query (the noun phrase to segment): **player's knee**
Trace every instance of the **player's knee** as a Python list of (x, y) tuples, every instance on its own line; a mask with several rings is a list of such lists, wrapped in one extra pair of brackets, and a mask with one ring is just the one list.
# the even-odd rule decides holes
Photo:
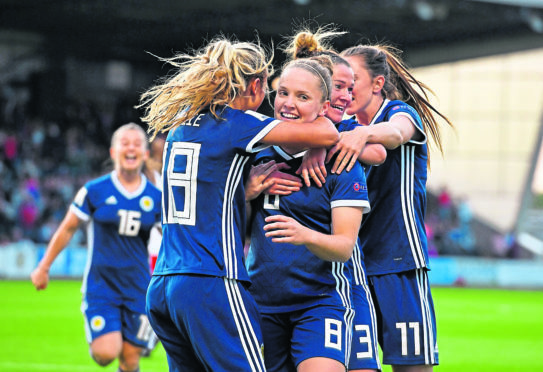
[(104, 367), (110, 364), (115, 360), (115, 358), (105, 357), (102, 355), (91, 354), (92, 357), (95, 362), (99, 365), (103, 367)]
[(119, 370), (125, 372), (134, 372), (139, 371), (139, 363), (123, 363), (119, 368)]
[(103, 335), (93, 340), (90, 346), (90, 354), (92, 358), (98, 365), (102, 366), (106, 366), (118, 358), (122, 350), (123, 341), (120, 332), (112, 332)]
[(139, 350), (137, 353), (128, 352), (130, 353), (128, 353), (124, 351), (122, 352), (119, 358), (120, 366), (121, 366), (123, 371), (137, 371), (139, 367), (140, 354)]
[(103, 367), (108, 365), (110, 364), (117, 358), (118, 354), (111, 350), (95, 350), (91, 349), (90, 354), (93, 360), (99, 365)]

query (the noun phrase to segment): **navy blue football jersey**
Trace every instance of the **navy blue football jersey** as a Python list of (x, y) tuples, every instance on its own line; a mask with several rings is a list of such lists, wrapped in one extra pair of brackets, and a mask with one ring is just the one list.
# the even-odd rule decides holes
[[(301, 190), (286, 196), (261, 194), (253, 204), (253, 218), (251, 230), (251, 243), (247, 263), (252, 282), (250, 289), (262, 312), (281, 312), (297, 310), (316, 304), (333, 301), (340, 306), (350, 306), (350, 296), (351, 276), (343, 263), (324, 261), (313, 254), (303, 245), (296, 245), (285, 243), (274, 243), (266, 237), (263, 228), (267, 216), (280, 214), (292, 217), (305, 226), (322, 233), (331, 234), (331, 209), (335, 207), (347, 206), (363, 208), (365, 212), (370, 209), (364, 173), (359, 163), (349, 172), (344, 172), (340, 175), (332, 174), (330, 170), (332, 161), (328, 165), (328, 178), (322, 188), (304, 186)], [(292, 156), (276, 146), (259, 154), (257, 158), (263, 161), (275, 160), (279, 162), (287, 162), (291, 167), (289, 171), (294, 172), (300, 165), (303, 153)]]
[(153, 275), (186, 274), (207, 275), (249, 281), (244, 262), (244, 245), (246, 222), (244, 180), (248, 176), (254, 153), (266, 148), (259, 142), (279, 121), (252, 111), (242, 111), (225, 107), (217, 119), (208, 111), (203, 112), (175, 129), (169, 132), (164, 149), (162, 218), (163, 238), (156, 265)]
[(144, 303), (145, 295), (150, 278), (147, 245), (151, 228), (160, 222), (160, 192), (143, 174), (140, 187), (134, 192), (127, 192), (120, 182), (115, 171), (88, 182), (76, 195), (70, 209), (81, 219), (88, 222), (87, 227), (88, 259), (82, 289), (83, 293), (111, 293), (124, 299), (131, 299)]
[(369, 196), (372, 206), (372, 211), (364, 217), (359, 236), (368, 275), (376, 275), (400, 272), (418, 268), (428, 267), (427, 241), (424, 222), (426, 203), (427, 157), (426, 137), (419, 115), (412, 107), (401, 101), (393, 101), (385, 100), (370, 125), (377, 125), (381, 122), (389, 121), (394, 115), (405, 115), (412, 121), (424, 138), (419, 141), (411, 140), (393, 150), (387, 150), (387, 160), (379, 166), (369, 166), (365, 168)]

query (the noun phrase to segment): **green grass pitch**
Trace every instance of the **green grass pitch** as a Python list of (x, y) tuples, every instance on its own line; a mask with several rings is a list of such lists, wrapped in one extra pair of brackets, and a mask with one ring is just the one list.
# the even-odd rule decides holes
[[(543, 291), (516, 291), (489, 289), (451, 288), (433, 288), (438, 324), (438, 342), (441, 364), (435, 371), (543, 371)], [(0, 281), (0, 371), (7, 372), (52, 371), (58, 372), (97, 371), (115, 372), (117, 368), (116, 362), (105, 368), (97, 366), (89, 356), (84, 334), (80, 304), (80, 282), (52, 280), (46, 291), (36, 292), (29, 281)], [(159, 346), (149, 358), (142, 358), (141, 372), (167, 371), (165, 351)], [(383, 371), (391, 371), (390, 367), (385, 366)]]

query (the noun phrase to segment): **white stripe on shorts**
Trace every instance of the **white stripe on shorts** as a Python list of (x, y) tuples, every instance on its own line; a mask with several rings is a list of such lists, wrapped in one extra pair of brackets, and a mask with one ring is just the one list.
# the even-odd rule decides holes
[(236, 280), (232, 279), (224, 278), (224, 281), (231, 309), (238, 331), (240, 339), (252, 371), (257, 372), (264, 372), (265, 370), (264, 362), (260, 344), (252, 326), (251, 321), (248, 315)]

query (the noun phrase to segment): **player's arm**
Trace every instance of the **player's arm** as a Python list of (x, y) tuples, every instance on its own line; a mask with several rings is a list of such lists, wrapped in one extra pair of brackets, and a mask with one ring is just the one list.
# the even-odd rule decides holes
[[(322, 187), (322, 184), (324, 184), (327, 173), (325, 164), (326, 160), (326, 150), (322, 148), (316, 149), (309, 149), (304, 155), (302, 163), (296, 172), (298, 174), (302, 177), (306, 186), (310, 188), (310, 180), (312, 179), (318, 187)], [(387, 152), (383, 145), (379, 144), (371, 144), (367, 143), (357, 157), (359, 162), (368, 165), (379, 165), (385, 162), (387, 156)], [(357, 151), (354, 149), (353, 153)], [(332, 169), (333, 172), (337, 170)], [(338, 173), (341, 173), (341, 169)]]
[(304, 245), (314, 254), (322, 260), (345, 262), (350, 258), (355, 244), (362, 219), (363, 209), (356, 207), (336, 207), (332, 209), (332, 234), (324, 234), (303, 226), (293, 218), (282, 215), (270, 216), (266, 218), (266, 225), (263, 227), (266, 232), (266, 237), (270, 237), (274, 243), (289, 243), (297, 245)]
[[(261, 141), (267, 144), (273, 144), (290, 146), (295, 148), (299, 151), (314, 148), (326, 149), (331, 147), (337, 143), (339, 139), (339, 134), (336, 128), (328, 118), (321, 116), (311, 123), (281, 122), (272, 129)], [(311, 177), (317, 185), (321, 186), (326, 175), (326, 170), (323, 171), (324, 166), (319, 168), (311, 167), (306, 170), (300, 168), (296, 173), (301, 175), (308, 187), (310, 184), (309, 176)]]
[(387, 151), (383, 145), (374, 143), (368, 143), (361, 152), (358, 157), (359, 162), (368, 165), (379, 165), (384, 163), (387, 157)]
[(330, 147), (336, 144), (339, 139), (339, 133), (331, 121), (327, 118), (322, 116), (317, 118), (314, 122), (308, 123), (304, 123), (288, 122), (282, 121), (266, 134), (261, 140), (261, 142), (270, 145), (298, 146), (301, 150), (314, 147)]
[(423, 137), (422, 133), (416, 129), (414, 122), (405, 115), (394, 115), (389, 122), (382, 122), (377, 125), (365, 126), (360, 126), (348, 132), (342, 132), (340, 140), (329, 152), (326, 159), (327, 162), (337, 153), (337, 157), (331, 170), (336, 173), (341, 173), (345, 168), (350, 171), (366, 146), (371, 143), (383, 145), (387, 149), (394, 149), (414, 138)]
[(33, 284), (37, 290), (41, 290), (47, 287), (49, 279), (49, 269), (56, 258), (67, 245), (80, 225), (81, 221), (73, 211), (69, 210), (50, 241), (43, 257), (36, 268), (31, 274), (31, 279)]
[(414, 138), (415, 139), (422, 137), (421, 133), (417, 129), (413, 121), (406, 115), (395, 115), (387, 122), (379, 123), (379, 125), (368, 126), (368, 133), (367, 142), (372, 143), (380, 143), (388, 149), (394, 149)]
[[(325, 164), (331, 157), (327, 159), (326, 149), (321, 148), (315, 149), (309, 149), (304, 155), (301, 165), (296, 172), (302, 177), (306, 186), (310, 187), (311, 178), (319, 188), (324, 184), (327, 173)], [(380, 144), (366, 143), (359, 152), (359, 147), (356, 143), (349, 149), (349, 144), (346, 142), (342, 144), (345, 160), (349, 159), (349, 154), (354, 157), (358, 153), (357, 158), (362, 164), (371, 165), (380, 165), (386, 160), (387, 152), (384, 146)], [(345, 134), (350, 132), (342, 132), (340, 135), (340, 143)], [(344, 169), (340, 169), (339, 174)], [(331, 170), (335, 172), (336, 168)]]

